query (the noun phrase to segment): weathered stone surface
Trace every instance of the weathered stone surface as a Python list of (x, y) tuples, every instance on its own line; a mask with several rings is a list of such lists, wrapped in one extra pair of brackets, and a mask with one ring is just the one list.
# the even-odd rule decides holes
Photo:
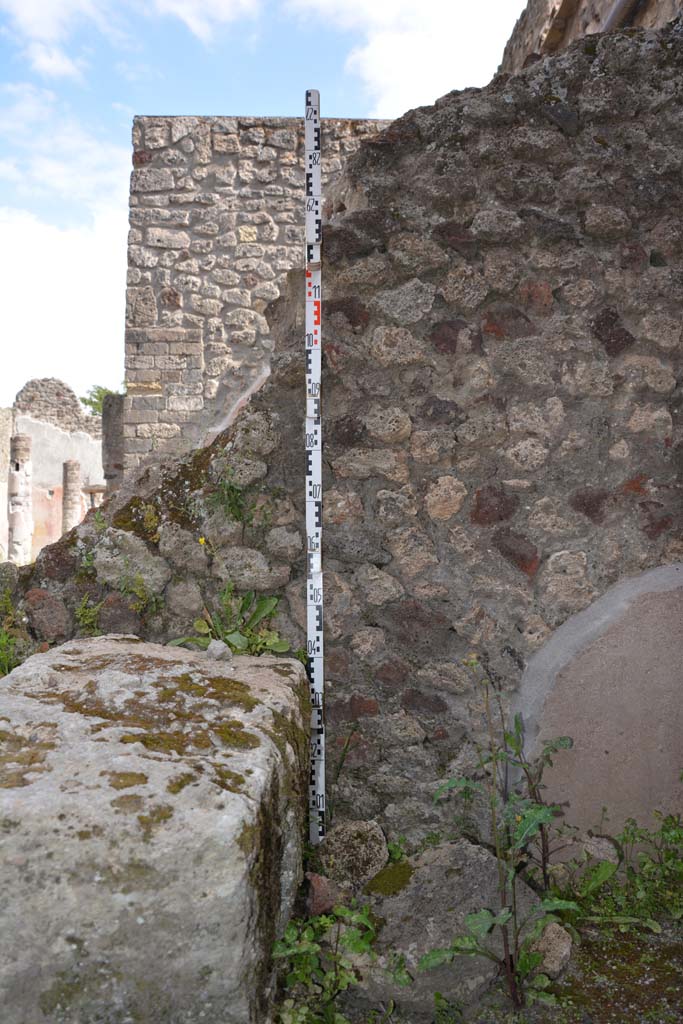
[(38, 639), (52, 643), (65, 640), (71, 632), (71, 620), (67, 609), (62, 600), (45, 589), (34, 589), (27, 592), (25, 598), (25, 606), (30, 627)]
[(384, 867), (388, 859), (388, 850), (385, 837), (380, 826), (375, 821), (348, 821), (331, 827), (320, 849), (320, 859), (326, 873), (332, 881), (336, 882), (346, 890), (357, 892)]
[[(514, 706), (523, 713), (530, 754), (543, 738), (564, 734), (574, 737), (574, 749), (560, 752), (553, 768), (544, 776), (550, 800), (564, 801), (566, 821), (588, 831), (600, 821), (603, 806), (608, 808), (610, 832), (618, 833), (627, 817), (635, 817), (640, 824), (650, 825), (654, 808), (672, 814), (680, 807), (679, 767), (671, 751), (679, 751), (683, 717), (680, 664), (683, 653), (683, 563), (651, 570), (617, 585), (557, 629), (528, 663)], [(590, 599), (583, 574), (585, 567), (581, 560), (564, 552), (561, 560), (566, 570), (564, 600), (583, 607)]]
[(273, 939), (290, 910), (298, 882), (306, 753), (305, 676), (298, 662), (272, 658), (239, 658), (229, 667), (188, 651), (145, 644), (122, 636), (79, 640), (33, 658), (1, 681), (3, 714), (0, 803), (4, 829), (2, 866), (3, 916), (1, 968), (5, 1024), (44, 1020), (66, 1022), (101, 1019), (120, 1024), (135, 1018), (148, 1022), (200, 1020), (239, 1024), (266, 1020), (270, 995), (269, 956)]
[[(433, 993), (438, 990), (446, 998), (458, 1004), (470, 1004), (485, 990), (497, 974), (497, 966), (483, 957), (456, 957), (452, 963), (427, 972), (419, 972), (416, 968), (421, 957), (431, 949), (447, 947), (456, 935), (463, 934), (465, 916), (482, 908), (499, 909), (497, 892), (498, 876), (495, 858), (486, 850), (462, 840), (437, 847), (398, 863), (391, 863), (366, 886), (373, 913), (384, 922), (375, 945), (376, 960), (366, 959), (357, 964), (362, 976), (362, 991), (355, 990), (349, 1000), (366, 1010), (394, 999), (400, 1017), (418, 1024), (431, 1024), (433, 1017)], [(404, 958), (405, 967), (414, 978), (412, 986), (401, 987), (392, 980), (391, 966), (397, 956)], [(525, 917), (538, 898), (522, 883), (518, 884), (519, 905)], [(497, 952), (499, 940), (493, 939)]]
[(542, 955), (542, 960), (538, 969), (552, 979), (558, 978), (568, 964), (571, 957), (572, 947), (572, 937), (558, 922), (551, 922), (545, 928), (541, 937), (533, 948)]
[(155, 594), (161, 594), (171, 577), (171, 570), (163, 558), (152, 554), (144, 540), (134, 534), (121, 530), (111, 529), (97, 547), (94, 557), (94, 565), (99, 580), (124, 591), (130, 591), (137, 576), (141, 578), (146, 589)]
[(460, 510), (467, 494), (467, 489), (462, 481), (453, 476), (442, 476), (429, 486), (425, 499), (425, 506), (430, 519), (438, 521), (448, 520)]
[(259, 550), (240, 546), (231, 546), (223, 550), (222, 557), (214, 562), (213, 573), (225, 582), (233, 582), (235, 586), (243, 590), (265, 591), (284, 586), (289, 579), (290, 571), (288, 565), (271, 564)]
[(194, 581), (180, 581), (169, 584), (165, 597), (168, 610), (179, 618), (185, 620), (188, 624), (202, 612), (203, 600), (200, 588)]

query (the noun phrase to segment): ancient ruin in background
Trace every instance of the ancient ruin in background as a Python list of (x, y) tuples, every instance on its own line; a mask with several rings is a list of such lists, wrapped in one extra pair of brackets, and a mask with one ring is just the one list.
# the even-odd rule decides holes
[(0, 410), (0, 458), (9, 471), (0, 482), (0, 559), (24, 565), (34, 560), (43, 547), (56, 541), (68, 530), (79, 523), (89, 508), (101, 503), (105, 490), (102, 466), (102, 425), (100, 416), (85, 414), (80, 402), (69, 386), (53, 378), (30, 380), (17, 395), (12, 408)]

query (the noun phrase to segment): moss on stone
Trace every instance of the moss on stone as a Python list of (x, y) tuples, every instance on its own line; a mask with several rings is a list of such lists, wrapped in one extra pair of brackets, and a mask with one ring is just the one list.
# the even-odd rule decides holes
[(144, 801), (143, 797), (137, 794), (124, 794), (111, 801), (111, 806), (117, 811), (121, 811), (125, 813), (133, 813), (141, 810), (144, 805)]
[(171, 778), (167, 784), (166, 791), (174, 795), (179, 793), (188, 785), (198, 780), (198, 775), (194, 772), (185, 772)]
[(387, 896), (392, 896), (398, 894), (408, 885), (413, 873), (413, 869), (409, 861), (405, 860), (389, 864), (367, 883), (364, 890), (367, 895), (375, 894)]
[(242, 828), (236, 841), (237, 845), (247, 858), (254, 852), (260, 841), (260, 829), (256, 823), (245, 823)]
[(109, 776), (109, 785), (118, 790), (124, 789), (146, 784), (148, 781), (148, 776), (141, 772), (102, 772), (101, 774)]
[(260, 746), (260, 738), (254, 734), (247, 731), (239, 720), (231, 719), (223, 722), (218, 725), (211, 726), (211, 731), (227, 746), (242, 749), (254, 749)]
[(112, 526), (117, 529), (132, 533), (151, 544), (158, 544), (159, 539), (160, 517), (158, 510), (154, 504), (145, 501), (135, 495), (128, 503), (116, 512), (112, 518)]
[(173, 808), (168, 805), (156, 805), (151, 807), (148, 814), (144, 815), (138, 815), (138, 821), (144, 833), (144, 841), (149, 841), (155, 829), (173, 817)]
[(241, 793), (245, 784), (245, 779), (243, 775), (230, 770), (218, 763), (212, 763), (214, 774), (212, 781), (216, 785), (223, 790), (235, 793)]
[(54, 723), (37, 723), (30, 727), (30, 735), (26, 736), (19, 730), (0, 729), (0, 788), (17, 788), (29, 785), (43, 772), (49, 769), (47, 762), (47, 754), (57, 746), (54, 740), (57, 727)]

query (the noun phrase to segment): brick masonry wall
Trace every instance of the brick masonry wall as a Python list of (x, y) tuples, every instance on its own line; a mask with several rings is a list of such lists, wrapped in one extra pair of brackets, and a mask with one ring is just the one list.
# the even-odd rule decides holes
[[(139, 117), (134, 121), (126, 327), (126, 398), (124, 404), (124, 466), (128, 472), (153, 451), (177, 452), (191, 449), (222, 428), (239, 399), (265, 376), (272, 346), (264, 310), (278, 296), (286, 272), (303, 264), (303, 135), (301, 118)], [(324, 183), (332, 182), (362, 139), (375, 133), (386, 122), (328, 119), (323, 121)]]
[[(532, 54), (547, 54), (563, 49), (576, 39), (602, 31), (615, 0), (529, 0), (526, 8), (520, 17), (506, 46), (500, 71), (514, 73), (523, 68), (526, 59)], [(681, 11), (681, 0), (641, 0), (626, 23), (634, 27), (655, 28), (664, 26)]]

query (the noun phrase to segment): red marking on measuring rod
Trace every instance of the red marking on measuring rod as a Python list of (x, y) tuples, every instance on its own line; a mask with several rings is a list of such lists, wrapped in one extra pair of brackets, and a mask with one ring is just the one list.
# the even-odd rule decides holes
[(310, 685), (311, 709), (310, 773), (309, 780), (309, 836), (312, 846), (321, 842), (326, 833), (323, 608), (322, 538), (322, 436), (321, 413), (321, 313), (322, 306), (321, 271), (322, 211), (320, 96), (318, 90), (307, 90), (305, 105), (305, 292), (306, 419), (305, 423), (306, 479), (307, 591), (307, 667)]

